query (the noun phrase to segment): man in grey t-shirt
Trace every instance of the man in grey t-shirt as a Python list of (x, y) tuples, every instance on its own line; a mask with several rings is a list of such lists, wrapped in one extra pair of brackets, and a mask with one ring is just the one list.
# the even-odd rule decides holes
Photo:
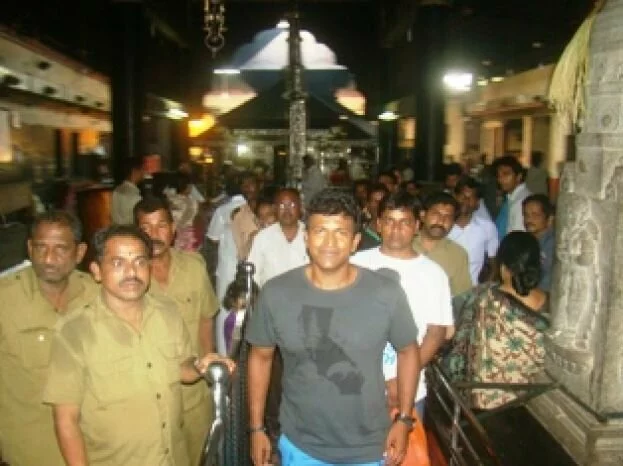
[[(251, 454), (255, 466), (267, 464), (270, 457), (270, 444), (263, 425), (265, 401), (275, 347), (279, 346), (284, 360), (283, 393), (280, 415), (283, 434), (279, 442), (283, 466), (294, 466), (304, 462), (320, 466), (334, 464), (380, 465), (385, 454), (385, 465), (399, 465), (405, 455), (408, 433), (412, 425), (411, 410), (419, 372), (419, 350), (416, 342), (417, 330), (404, 292), (397, 283), (376, 273), (349, 264), (349, 255), (356, 250), (359, 239), (359, 215), (354, 199), (348, 194), (334, 190), (325, 190), (318, 194), (309, 204), (306, 241), (311, 263), (270, 280), (263, 288), (247, 329), (247, 339), (252, 346), (249, 361), (249, 386)], [(391, 426), (385, 401), (381, 354), (387, 340), (398, 350), (398, 378), (400, 414)]]

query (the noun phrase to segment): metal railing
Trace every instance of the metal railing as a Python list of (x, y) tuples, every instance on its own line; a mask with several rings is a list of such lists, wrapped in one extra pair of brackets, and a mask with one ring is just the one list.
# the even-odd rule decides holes
[[(490, 437), (480, 421), (506, 410), (525, 404), (531, 399), (557, 387), (557, 383), (533, 383), (525, 384), (457, 382), (452, 384), (437, 362), (433, 362), (427, 369), (427, 379), (430, 386), (427, 407), (427, 417), (430, 422), (429, 427), (435, 435), (442, 450), (449, 462), (449, 466), (502, 466), (501, 460)], [(516, 392), (521, 392), (514, 400), (496, 408), (475, 413), (468, 403), (470, 391), (475, 389), (492, 389)]]
[(205, 376), (207, 383), (211, 386), (214, 404), (214, 419), (205, 442), (200, 466), (251, 466), (249, 437), (247, 429), (248, 423), (247, 394), (247, 366), (249, 347), (244, 339), (246, 324), (253, 309), (253, 275), (255, 270), (253, 264), (246, 262), (241, 262), (238, 267), (237, 279), (244, 280), (246, 288), (246, 300), (247, 306), (245, 310), (237, 312), (228, 356), (236, 362), (236, 368), (231, 377), (224, 363), (214, 363), (209, 366)]

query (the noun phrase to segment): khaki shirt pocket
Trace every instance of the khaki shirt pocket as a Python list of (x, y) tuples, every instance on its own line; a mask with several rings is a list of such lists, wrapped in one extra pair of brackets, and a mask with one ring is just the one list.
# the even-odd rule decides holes
[(135, 378), (137, 375), (134, 369), (134, 361), (132, 356), (125, 356), (120, 358), (100, 361), (93, 361), (89, 371), (90, 380), (93, 392), (98, 401), (103, 405), (121, 402), (128, 399), (136, 394), (136, 383)]
[(44, 368), (48, 366), (50, 361), (51, 342), (54, 330), (44, 327), (21, 329), (19, 333), (21, 352), (21, 358), (25, 367), (30, 368)]
[(181, 371), (180, 366), (182, 362), (178, 349), (174, 343), (164, 343), (158, 347), (163, 359), (165, 372), (164, 375), (166, 382), (172, 384), (181, 384)]

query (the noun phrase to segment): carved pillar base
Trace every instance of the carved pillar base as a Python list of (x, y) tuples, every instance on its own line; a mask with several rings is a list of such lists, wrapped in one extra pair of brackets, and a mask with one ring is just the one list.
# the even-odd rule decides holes
[(529, 405), (529, 410), (535, 417), (567, 451), (580, 466), (620, 466), (623, 462), (623, 420), (612, 420), (602, 423), (593, 415), (560, 390), (556, 390), (535, 398)]

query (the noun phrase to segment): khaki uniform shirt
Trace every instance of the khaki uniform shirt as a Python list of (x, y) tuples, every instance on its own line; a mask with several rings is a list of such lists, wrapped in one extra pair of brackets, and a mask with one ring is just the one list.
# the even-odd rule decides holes
[(80, 406), (80, 427), (84, 438), (89, 466), (189, 466), (189, 461), (182, 433), (181, 362), (192, 355), (190, 342), (185, 326), (173, 302), (147, 295), (144, 299), (144, 307), (141, 332), (136, 330), (106, 307), (100, 296), (61, 322), (53, 342), (48, 381), (43, 396), (44, 402), (51, 404), (75, 404)]
[[(199, 333), (199, 318), (212, 319), (219, 310), (219, 306), (202, 257), (198, 254), (171, 249), (172, 259), (169, 274), (169, 281), (165, 289), (156, 280), (152, 278), (150, 289), (150, 293), (156, 296), (164, 296), (175, 301), (185, 323), (190, 338), (193, 355), (200, 355), (204, 352), (200, 348)], [(197, 384), (183, 386), (184, 408), (186, 410), (193, 408), (207, 395), (207, 385), (200, 380)]]
[[(50, 355), (50, 347), (55, 325), (61, 316), (40, 291), (37, 278), (31, 266), (0, 279), (0, 369), (0, 455), (12, 466), (53, 466), (65, 464), (60, 454), (54, 431), (51, 409), (42, 403), (42, 392), (45, 384)], [(69, 309), (74, 309), (92, 299), (97, 293), (98, 287), (89, 275), (75, 270), (69, 277)]]
[(444, 238), (437, 242), (436, 246), (430, 251), (425, 251), (422, 245), (419, 233), (414, 239), (413, 246), (415, 251), (425, 255), (438, 264), (444, 271), (449, 279), (452, 296), (460, 294), (472, 288), (472, 283), (469, 268), (469, 262), (467, 253), (464, 248), (459, 245), (448, 238)]

